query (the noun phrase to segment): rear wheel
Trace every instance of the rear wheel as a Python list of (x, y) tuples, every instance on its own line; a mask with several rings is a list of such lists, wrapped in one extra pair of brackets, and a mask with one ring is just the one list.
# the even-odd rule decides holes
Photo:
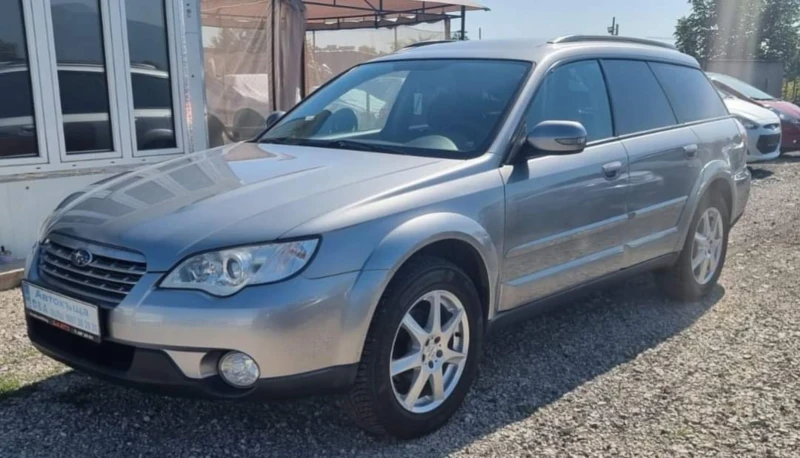
[(678, 300), (696, 300), (708, 294), (716, 283), (720, 275), (725, 261), (730, 223), (729, 211), (721, 196), (705, 195), (694, 216), (682, 251), (676, 264), (660, 273), (659, 279), (665, 293), (672, 298)]
[(477, 372), (478, 357), (483, 335), (483, 314), (475, 287), (463, 271), (449, 262), (434, 257), (421, 257), (408, 262), (391, 282), (379, 304), (366, 341), (355, 385), (348, 399), (350, 413), (358, 425), (374, 434), (410, 438), (427, 434), (441, 427), (456, 411), (462, 403)]

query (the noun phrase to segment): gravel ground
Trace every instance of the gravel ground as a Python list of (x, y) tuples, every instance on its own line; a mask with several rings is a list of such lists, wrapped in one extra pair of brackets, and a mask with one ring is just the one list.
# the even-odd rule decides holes
[(447, 427), (423, 439), (405, 443), (373, 439), (357, 430), (341, 411), (337, 399), (318, 399), (266, 404), (249, 404), (168, 399), (120, 388), (74, 373), (38, 354), (26, 343), (20, 291), (0, 292), (0, 455), (5, 456), (412, 456), (769, 456), (800, 457), (800, 315), (796, 312), (800, 287), (794, 277), (800, 268), (800, 154), (754, 168), (753, 194), (745, 216), (732, 233), (726, 269), (712, 296), (700, 303), (674, 303), (662, 299), (649, 274), (588, 297), (570, 307), (513, 328), (487, 346), (478, 380), (465, 405)]

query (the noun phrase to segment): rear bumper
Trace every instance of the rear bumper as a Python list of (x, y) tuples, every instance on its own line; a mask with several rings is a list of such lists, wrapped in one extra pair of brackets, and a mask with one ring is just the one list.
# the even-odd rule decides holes
[[(77, 370), (119, 385), (170, 396), (222, 399), (276, 399), (302, 397), (345, 392), (354, 382), (358, 364), (336, 366), (289, 376), (261, 379), (250, 389), (234, 388), (224, 382), (219, 375), (196, 379), (186, 377), (167, 353), (163, 350), (143, 348), (107, 341), (100, 344), (70, 334), (32, 318), (27, 317), (28, 336), (34, 346), (42, 353)], [(210, 354), (208, 364), (215, 364), (221, 354)]]

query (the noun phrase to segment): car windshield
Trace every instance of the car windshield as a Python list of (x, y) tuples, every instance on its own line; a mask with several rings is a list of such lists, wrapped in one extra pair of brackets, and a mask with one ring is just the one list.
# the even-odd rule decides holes
[(497, 60), (413, 60), (370, 63), (356, 67), (313, 94), (266, 132), (258, 141), (265, 143), (280, 143), (425, 156), (433, 156), (465, 159), (478, 156), (486, 151), (532, 65), (528, 62)]
[(709, 74), (713, 80), (715, 80), (729, 87), (747, 97), (756, 100), (774, 100), (774, 97), (767, 93), (761, 90), (735, 78), (726, 75), (718, 74)]

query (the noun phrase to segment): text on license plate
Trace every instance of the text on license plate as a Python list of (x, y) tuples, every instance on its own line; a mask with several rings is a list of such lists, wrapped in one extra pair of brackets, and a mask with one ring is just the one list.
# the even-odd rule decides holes
[(85, 303), (51, 292), (28, 283), (23, 283), (23, 293), (25, 306), (31, 316), (47, 322), (55, 326), (73, 333), (96, 341), (100, 340), (99, 312), (97, 306)]

